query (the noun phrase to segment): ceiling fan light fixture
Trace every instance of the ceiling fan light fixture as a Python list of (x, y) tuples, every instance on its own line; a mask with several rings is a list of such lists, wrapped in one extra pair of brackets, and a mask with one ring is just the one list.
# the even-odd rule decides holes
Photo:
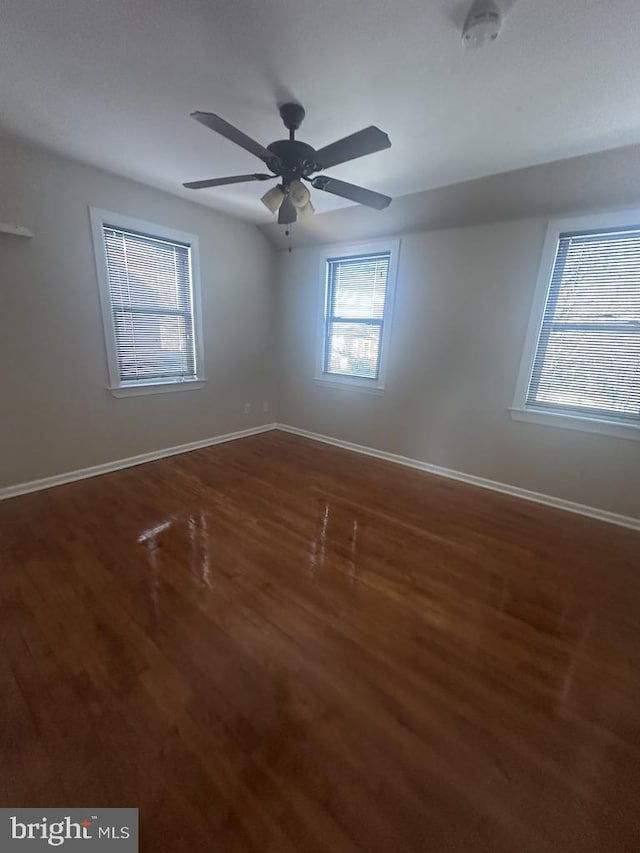
[(276, 185), (269, 190), (262, 196), (261, 201), (269, 211), (273, 214), (277, 213), (284, 199), (285, 195), (280, 185)]
[(307, 217), (314, 213), (309, 190), (302, 180), (307, 181), (315, 188), (360, 204), (380, 210), (388, 206), (391, 198), (380, 193), (324, 175), (311, 178), (312, 174), (388, 148), (392, 145), (387, 135), (373, 124), (316, 150), (310, 145), (297, 139), (295, 134), (306, 113), (300, 104), (291, 102), (279, 105), (280, 116), (289, 132), (289, 138), (276, 140), (265, 147), (217, 114), (195, 110), (191, 115), (200, 124), (259, 159), (267, 166), (271, 173), (254, 173), (186, 182), (183, 186), (189, 189), (197, 190), (255, 181), (281, 181), (262, 195), (261, 201), (270, 212), (276, 215), (279, 224), (289, 226), (300, 217)]
[(463, 27), (462, 36), (463, 45), (476, 48), (496, 40), (501, 30), (502, 22), (502, 15), (500, 9), (493, 0), (475, 0), (468, 14)]

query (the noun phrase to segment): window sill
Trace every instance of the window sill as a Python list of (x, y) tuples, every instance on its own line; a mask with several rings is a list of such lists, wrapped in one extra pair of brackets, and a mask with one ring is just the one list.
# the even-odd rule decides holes
[(385, 390), (385, 386), (374, 380), (359, 379), (354, 377), (327, 376), (323, 375), (321, 376), (316, 376), (314, 380), (317, 385), (334, 389), (349, 390), (353, 390), (376, 395), (383, 395)]
[(513, 420), (533, 423), (565, 429), (569, 429), (593, 433), (631, 440), (640, 441), (640, 426), (603, 419), (592, 418), (548, 411), (512, 407), (510, 411)]
[(108, 388), (112, 395), (116, 397), (125, 397), (156, 394), (179, 391), (195, 390), (202, 389), (206, 383), (206, 379), (198, 378), (199, 379), (176, 381), (152, 382), (118, 386)]

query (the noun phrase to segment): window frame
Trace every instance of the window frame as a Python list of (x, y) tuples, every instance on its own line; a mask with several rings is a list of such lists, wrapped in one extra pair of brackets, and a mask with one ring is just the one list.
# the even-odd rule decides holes
[[(327, 387), (355, 390), (381, 395), (385, 391), (395, 299), (400, 246), (400, 239), (336, 245), (323, 248), (320, 269), (318, 297), (315, 372), (314, 380), (316, 384)], [(329, 373), (325, 370), (327, 351), (327, 329), (329, 290), (329, 261), (338, 258), (352, 258), (379, 253), (390, 253), (389, 263), (383, 315), (379, 323), (381, 331), (379, 366), (377, 379)]]
[(528, 390), (532, 375), (554, 268), (561, 235), (573, 232), (579, 233), (620, 228), (640, 227), (640, 209), (632, 209), (577, 215), (549, 220), (547, 228), (542, 254), (516, 386), (513, 404), (509, 411), (513, 420), (600, 434), (625, 439), (640, 440), (640, 426), (605, 416), (599, 417), (586, 412), (582, 414), (535, 407), (527, 403)]
[[(197, 390), (203, 388), (206, 382), (204, 371), (204, 353), (201, 296), (199, 243), (196, 235), (125, 215), (97, 208), (89, 207), (93, 242), (109, 378), (108, 390), (116, 397), (123, 397), (189, 390)], [(141, 234), (153, 238), (187, 245), (190, 250), (191, 280), (195, 359), (196, 373), (194, 377), (184, 378), (158, 378), (128, 382), (121, 382), (118, 358), (116, 332), (113, 320), (108, 271), (108, 265), (103, 230), (105, 226)]]

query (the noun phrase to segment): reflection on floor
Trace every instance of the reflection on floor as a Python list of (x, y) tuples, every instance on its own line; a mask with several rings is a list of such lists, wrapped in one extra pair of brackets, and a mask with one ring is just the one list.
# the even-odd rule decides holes
[(494, 851), (554, 853), (640, 850), (640, 534), (356, 455), (282, 433), (273, 432), (0, 503), (1, 576), (1, 641), (0, 806), (139, 806), (143, 851), (332, 851)]

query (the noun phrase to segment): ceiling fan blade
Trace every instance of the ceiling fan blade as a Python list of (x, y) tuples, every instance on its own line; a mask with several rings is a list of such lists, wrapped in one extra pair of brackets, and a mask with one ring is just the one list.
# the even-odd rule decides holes
[(261, 174), (256, 173), (254, 174), (240, 175), (214, 179), (196, 181), (183, 183), (183, 187), (191, 189), (197, 189), (221, 186), (231, 184), (253, 181), (261, 181), (273, 179), (275, 175)]
[(392, 200), (390, 197), (353, 184), (345, 182), (326, 176), (318, 176), (311, 181), (313, 187), (379, 210), (386, 208)]
[(287, 225), (293, 223), (297, 220), (297, 212), (288, 195), (286, 195), (282, 202), (279, 209), (278, 220), (278, 224), (285, 224)]
[(217, 115), (205, 112), (196, 111), (190, 114), (195, 120), (251, 153), (266, 163), (267, 161), (277, 159), (268, 149), (264, 147), (247, 135)]
[(316, 161), (320, 169), (328, 168), (390, 147), (391, 143), (387, 134), (374, 126), (370, 126), (362, 130), (324, 147), (316, 152)]

